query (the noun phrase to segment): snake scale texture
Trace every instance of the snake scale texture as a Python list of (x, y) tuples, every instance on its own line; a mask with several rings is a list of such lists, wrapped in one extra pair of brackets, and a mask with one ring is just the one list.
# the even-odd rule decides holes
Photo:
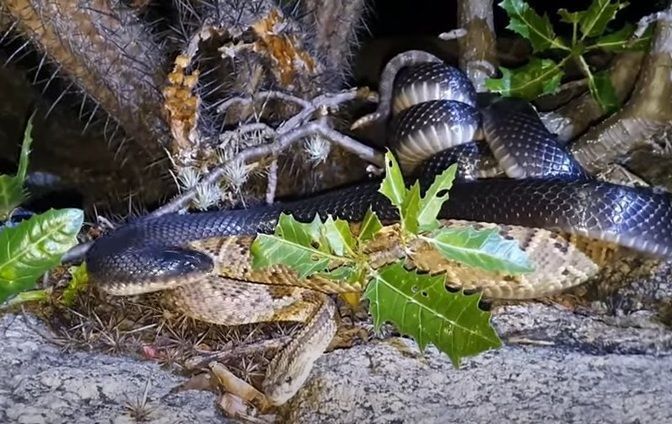
[[(478, 97), (464, 73), (423, 51), (410, 51), (394, 57), (385, 67), (379, 88), (380, 98), (377, 110), (356, 122), (353, 128), (377, 121), (387, 126), (389, 144), (409, 178), (418, 178), (425, 188), (435, 175), (452, 163), (459, 163), (458, 177), (439, 216), (444, 226), (498, 226), (503, 236), (517, 240), (532, 262), (536, 271), (519, 277), (467, 268), (443, 259), (432, 250), (419, 247), (413, 258), (416, 267), (432, 272), (445, 272), (449, 284), (483, 291), (484, 296), (494, 298), (530, 298), (546, 295), (583, 283), (622, 250), (667, 258), (672, 253), (672, 201), (670, 195), (639, 187), (630, 187), (596, 180), (592, 178), (544, 126), (529, 102), (492, 96)], [(171, 215), (136, 220), (98, 239), (87, 253), (86, 261), (91, 280), (110, 295), (135, 295), (161, 290), (174, 307), (194, 318), (225, 325), (275, 321), (295, 321), (305, 323), (300, 333), (272, 359), (262, 389), (272, 405), (280, 405), (292, 397), (307, 379), (314, 362), (327, 347), (336, 332), (334, 303), (328, 295), (361, 289), (314, 278), (300, 280), (292, 271), (278, 265), (260, 272), (250, 269), (250, 247), (256, 233), (271, 233), (281, 212), (290, 213), (298, 220), (311, 221), (317, 213), (324, 218), (329, 214), (349, 221), (354, 232), (370, 206), (386, 224), (398, 220), (396, 209), (378, 192), (379, 182), (365, 182), (299, 200), (248, 209)], [(372, 262), (386, 264), (399, 257), (398, 244), (392, 237), (372, 249)]]

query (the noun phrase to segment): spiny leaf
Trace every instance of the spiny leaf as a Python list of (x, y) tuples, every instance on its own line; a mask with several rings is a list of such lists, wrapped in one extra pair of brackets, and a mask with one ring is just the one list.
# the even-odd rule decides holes
[(402, 174), (401, 170), (395, 158), (391, 152), (386, 152), (386, 173), (379, 189), (379, 192), (386, 196), (398, 209), (402, 226), (404, 230), (414, 234), (418, 232), (418, 225), (417, 221), (420, 205), (420, 187), (418, 181), (409, 189), (407, 189)]
[(356, 247), (356, 241), (351, 232), (348, 222), (340, 219), (335, 220), (329, 215), (322, 228), (323, 234), (328, 242), (332, 252), (339, 256), (349, 255), (350, 256), (354, 256), (354, 251)]
[(547, 15), (540, 16), (523, 0), (504, 0), (499, 4), (507, 13), (510, 21), (506, 28), (512, 30), (530, 41), (534, 52), (541, 52), (551, 48), (569, 50), (566, 44), (561, 38), (556, 36)]
[(78, 209), (67, 209), (57, 210), (53, 209), (21, 222), (16, 227), (6, 228), (0, 232), (0, 291), (0, 303), (8, 297), (19, 292), (32, 288), (38, 278), (48, 270), (59, 263), (62, 255), (77, 242), (76, 236), (83, 222), (83, 212)]
[(452, 187), (457, 169), (457, 165), (453, 164), (446, 169), (439, 175), (438, 175), (421, 200), (417, 220), (421, 230), (434, 230), (438, 224), (436, 220), (442, 206), (449, 198), (449, 191)]
[(4, 220), (8, 218), (12, 211), (22, 203), (26, 198), (26, 192), (23, 186), (23, 181), (14, 176), (0, 175), (0, 220)]
[(316, 275), (336, 281), (341, 281), (353, 284), (358, 280), (360, 276), (356, 267), (349, 265), (343, 265), (331, 270), (323, 272), (319, 272), (314, 275)]
[(415, 183), (408, 192), (405, 198), (400, 212), (402, 225), (403, 229), (413, 234), (417, 234), (418, 230), (418, 216), (420, 205), (420, 186), (418, 182)]
[(285, 265), (295, 270), (300, 278), (305, 278), (317, 272), (326, 272), (332, 261), (343, 262), (345, 258), (340, 258), (330, 253), (328, 241), (321, 236), (320, 229), (321, 222), (318, 216), (310, 223), (300, 223), (291, 216), (283, 213), (279, 218), (274, 234), (259, 234), (253, 243), (250, 249), (252, 257), (252, 267), (256, 269), (278, 264)]
[(0, 175), (0, 219), (6, 219), (13, 210), (26, 200), (27, 193), (23, 187), (27, 172), (30, 149), (32, 142), (32, 122), (34, 113), (30, 118), (25, 129), (19, 161), (19, 164), (16, 176)]
[(575, 11), (577, 12), (570, 12), (566, 9), (558, 9), (558, 13), (561, 17), (561, 21), (570, 24), (577, 24), (581, 21), (582, 15), (586, 12)]
[(505, 96), (510, 97), (520, 97), (528, 100), (532, 100), (542, 94), (550, 94), (555, 92), (559, 86), (564, 73), (561, 68), (561, 64), (557, 64), (552, 60), (532, 57), (527, 64), (514, 70), (511, 70), (501, 66), (502, 78), (498, 79), (490, 78), (486, 80), (486, 87), (491, 91), (500, 93)]
[(589, 76), (589, 87), (592, 95), (605, 112), (610, 113), (614, 112), (619, 108), (620, 104), (610, 79), (609, 74), (605, 71)]
[(360, 232), (358, 239), (363, 242), (373, 239), (376, 233), (382, 228), (382, 224), (377, 216), (373, 211), (370, 206), (367, 211), (363, 220)]
[(594, 37), (602, 35), (606, 29), (609, 22), (616, 16), (617, 12), (628, 5), (628, 3), (617, 0), (613, 5), (610, 0), (594, 0), (586, 11), (582, 13), (581, 20), (579, 24), (580, 29), (583, 35), (582, 39), (589, 37)]
[(445, 287), (445, 277), (418, 274), (406, 270), (400, 262), (381, 268), (366, 288), (364, 295), (370, 302), (369, 308), (374, 320), (374, 325), (377, 330), (386, 321), (392, 322), (402, 334), (411, 335), (423, 351), (430, 342), (449, 356), (454, 366), (459, 367), (461, 358), (478, 354), (489, 349), (500, 347), (502, 342), (490, 324), (490, 314), (478, 308), (480, 298), (478, 294), (468, 296), (461, 293), (449, 293)]
[(533, 267), (525, 253), (520, 248), (517, 241), (504, 239), (495, 228), (490, 229), (478, 230), (472, 227), (463, 228), (442, 228), (430, 237), (424, 238), (448, 259), (454, 260), (473, 267), (477, 267), (489, 271), (498, 271), (510, 273), (523, 273), (533, 271)]
[(49, 300), (54, 287), (47, 287), (49, 288), (42, 289), (22, 291), (18, 293), (5, 302), (0, 304), (0, 311), (4, 310), (8, 310), (22, 304), (31, 303), (41, 302)]
[(642, 51), (648, 48), (651, 40), (653, 27), (649, 25), (641, 37), (633, 38), (636, 27), (630, 23), (626, 23), (624, 27), (619, 30), (601, 37), (594, 42), (594, 43), (587, 47), (588, 50), (597, 49), (601, 49), (614, 52), (631, 51)]
[(407, 191), (401, 170), (393, 154), (388, 151), (385, 156), (385, 176), (378, 191), (387, 197), (391, 202), (394, 205), (401, 209), (406, 195)]
[(24, 131), (24, 136), (19, 160), (19, 164), (16, 177), (23, 183), (25, 181), (27, 172), (30, 149), (33, 141), (32, 136), (32, 132), (33, 126), (32, 122), (35, 114), (35, 111), (29, 119), (26, 127)]

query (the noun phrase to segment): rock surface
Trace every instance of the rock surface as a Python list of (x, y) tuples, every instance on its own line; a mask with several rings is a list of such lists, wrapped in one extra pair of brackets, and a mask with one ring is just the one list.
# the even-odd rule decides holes
[(185, 379), (162, 369), (156, 363), (87, 352), (64, 352), (41, 335), (48, 331), (35, 319), (8, 315), (0, 318), (0, 422), (29, 424), (94, 423), (122, 424), (135, 422), (124, 405), (128, 402), (133, 403), (143, 398), (146, 382), (150, 381), (147, 404), (152, 411), (146, 423), (161, 424), (186, 423), (224, 423), (228, 421), (216, 410), (214, 394), (201, 391), (187, 391), (174, 394), (169, 393), (172, 388), (180, 384)]
[[(510, 339), (506, 347), (463, 361), (460, 370), (453, 369), (448, 358), (431, 348), (421, 357), (415, 345), (406, 340), (397, 339), (330, 353), (319, 361), (309, 384), (292, 403), (287, 422), (315, 423), (350, 422), (385, 423), (439, 423), (454, 422), (487, 423), (507, 422), (524, 423), (621, 423), (672, 422), (672, 380), (664, 376), (672, 375), (672, 332), (641, 317), (607, 322), (554, 307), (535, 305), (507, 307), (494, 319), (502, 335)], [(646, 327), (632, 326), (635, 321), (648, 323)]]
[[(284, 410), (279, 422), (300, 423), (425, 423), (468, 422), (472, 423), (517, 422), (625, 423), (672, 422), (672, 339), (672, 331), (652, 319), (652, 315), (644, 311), (620, 317), (570, 310), (557, 305), (532, 303), (498, 307), (493, 320), (506, 345), (502, 349), (464, 360), (460, 369), (455, 370), (446, 356), (431, 348), (422, 357), (412, 342), (397, 337), (325, 354), (318, 362), (307, 385)], [(135, 423), (124, 404), (142, 398), (146, 382), (150, 380), (148, 403), (153, 412), (146, 423), (221, 423), (232, 422), (217, 411), (215, 394), (201, 391), (170, 392), (185, 379), (153, 363), (89, 352), (64, 352), (41, 335), (46, 331), (35, 318), (7, 314), (0, 321), (0, 423)]]

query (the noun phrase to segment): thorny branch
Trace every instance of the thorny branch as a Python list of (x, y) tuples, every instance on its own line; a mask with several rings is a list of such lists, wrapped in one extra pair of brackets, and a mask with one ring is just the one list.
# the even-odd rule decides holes
[[(369, 162), (381, 167), (384, 163), (382, 154), (329, 126), (328, 121), (320, 118), (326, 116), (331, 111), (338, 108), (342, 103), (358, 99), (372, 99), (369, 91), (365, 89), (356, 89), (337, 93), (331, 93), (318, 96), (311, 101), (306, 101), (285, 93), (271, 92), (261, 93), (254, 97), (262, 99), (279, 98), (303, 105), (302, 109), (296, 114), (278, 126), (275, 130), (275, 140), (270, 143), (242, 150), (230, 159), (212, 169), (199, 183), (149, 215), (154, 217), (169, 213), (177, 212), (183, 208), (197, 195), (199, 188), (217, 184), (225, 174), (227, 167), (234, 163), (246, 164), (258, 161), (266, 157), (276, 158), (280, 153), (309, 136), (319, 135), (333, 143)], [(241, 126), (236, 130), (241, 133), (270, 128), (263, 124), (253, 123)], [(247, 102), (251, 100), (243, 98), (235, 98), (227, 101), (229, 106), (237, 102)], [(269, 176), (269, 184), (274, 184), (272, 172)], [(317, 112), (319, 120), (311, 120)], [(268, 193), (267, 199), (275, 196)]]

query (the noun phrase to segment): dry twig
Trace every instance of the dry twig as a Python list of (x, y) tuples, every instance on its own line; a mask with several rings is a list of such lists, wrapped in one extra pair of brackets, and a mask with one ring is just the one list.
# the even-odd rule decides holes
[[(372, 163), (380, 167), (384, 164), (383, 155), (379, 152), (336, 130), (329, 125), (327, 120), (319, 119), (346, 102), (358, 99), (372, 100), (371, 93), (366, 89), (355, 89), (337, 93), (331, 93), (318, 96), (309, 102), (286, 93), (276, 92), (267, 92), (258, 94), (256, 98), (266, 99), (275, 98), (293, 102), (304, 106), (298, 113), (278, 126), (275, 130), (275, 140), (271, 143), (253, 147), (240, 151), (229, 160), (212, 169), (199, 183), (149, 215), (154, 217), (169, 213), (176, 212), (185, 207), (197, 194), (199, 187), (215, 184), (222, 178), (227, 167), (237, 161), (243, 164), (254, 162), (266, 157), (275, 157), (296, 143), (312, 135), (319, 135), (368, 162)], [(239, 133), (257, 131), (261, 128), (259, 123), (246, 124), (235, 130)], [(242, 98), (234, 98), (227, 102), (228, 107), (237, 102), (248, 102)], [(310, 120), (315, 118), (317, 112), (318, 120)], [(264, 123), (262, 128), (268, 128)], [(224, 113), (225, 108), (219, 110)], [(273, 175), (269, 174), (271, 180)]]
[(192, 370), (204, 367), (213, 361), (225, 362), (230, 359), (254, 354), (263, 353), (272, 350), (276, 350), (287, 344), (293, 338), (290, 336), (279, 336), (274, 338), (246, 344), (222, 351), (203, 356), (193, 357), (186, 362), (185, 367)]

